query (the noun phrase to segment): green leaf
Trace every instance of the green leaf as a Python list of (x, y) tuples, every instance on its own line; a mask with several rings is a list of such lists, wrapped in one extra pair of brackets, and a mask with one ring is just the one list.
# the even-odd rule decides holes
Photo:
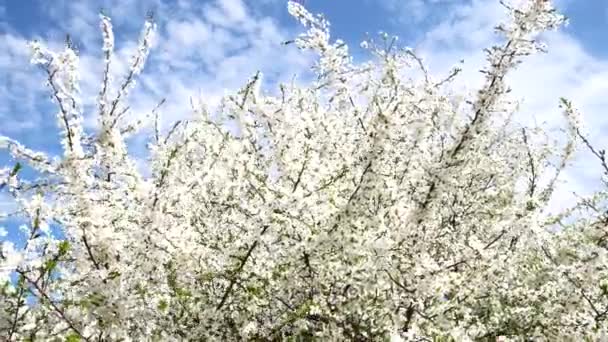
[(214, 273), (210, 272), (207, 272), (200, 275), (199, 280), (203, 282), (207, 282), (212, 281), (215, 277)]
[(255, 297), (259, 297), (262, 293), (262, 289), (258, 287), (251, 285), (249, 286), (247, 286), (247, 292), (254, 296)]
[(40, 228), (40, 220), (39, 211), (38, 209), (36, 216), (34, 218), (32, 225), (33, 228), (36, 229)]
[(168, 304), (167, 301), (163, 300), (160, 300), (157, 307), (158, 307), (159, 310), (164, 311), (168, 308)]
[(25, 277), (21, 274), (20, 273), (18, 280), (17, 285), (20, 289), (22, 287), (26, 284), (26, 280)]
[(66, 338), (66, 342), (80, 342), (81, 340), (80, 336), (74, 333), (69, 335)]
[(181, 299), (191, 297), (191, 292), (182, 288), (175, 288), (175, 292), (177, 296)]
[(299, 306), (296, 310), (294, 314), (295, 317), (293, 318), (300, 318), (305, 316), (308, 312), (312, 303), (312, 301), (311, 300), (307, 300)]
[(97, 307), (101, 305), (105, 300), (105, 297), (101, 294), (96, 292), (88, 296), (88, 300), (92, 305)]
[(68, 241), (64, 240), (59, 243), (58, 250), (60, 256), (64, 256), (68, 251), (70, 247), (70, 245)]
[(22, 166), (18, 161), (14, 166), (9, 175), (12, 177), (16, 175), (22, 168)]
[(45, 263), (44, 267), (45, 271), (49, 272), (49, 273), (53, 271), (57, 265), (57, 260), (49, 260)]
[(113, 271), (109, 273), (108, 278), (108, 279), (112, 280), (120, 276), (121, 275), (120, 272), (116, 271)]

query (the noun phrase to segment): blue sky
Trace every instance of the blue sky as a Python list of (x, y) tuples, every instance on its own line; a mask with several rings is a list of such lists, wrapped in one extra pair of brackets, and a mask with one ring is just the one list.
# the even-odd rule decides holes
[[(238, 87), (258, 69), (267, 75), (264, 88), (273, 92), (278, 81), (289, 81), (295, 75), (304, 75), (312, 63), (310, 56), (280, 43), (295, 37), (302, 29), (286, 12), (286, 0), (107, 0), (85, 1), (57, 0), (6, 0), (0, 3), (0, 134), (15, 138), (29, 147), (55, 154), (59, 153), (54, 109), (43, 86), (44, 75), (28, 64), (29, 58), (26, 42), (33, 39), (41, 39), (58, 48), (68, 32), (80, 50), (82, 87), (85, 106), (93, 105), (101, 74), (101, 41), (97, 14), (102, 10), (112, 18), (116, 31), (117, 55), (123, 57), (123, 63), (117, 62), (116, 76), (120, 75), (133, 48), (146, 13), (152, 10), (159, 25), (159, 34), (151, 59), (131, 99), (132, 116), (140, 116), (150, 111), (161, 98), (168, 98), (163, 111), (167, 122), (188, 116), (189, 97), (201, 94), (211, 103), (217, 102), (224, 92)], [(310, 11), (324, 13), (331, 23), (333, 37), (346, 40), (358, 61), (365, 57), (358, 45), (367, 32), (373, 37), (380, 30), (400, 36), (400, 44), (415, 48), (431, 66), (431, 72), (442, 75), (461, 59), (465, 70), (457, 83), (470, 89), (480, 82), (479, 63), (483, 62), (482, 50), (496, 39), (491, 29), (502, 17), (502, 9), (495, 0), (305, 0)], [(557, 105), (559, 96), (567, 96), (581, 109), (593, 141), (599, 145), (608, 146), (608, 116), (603, 112), (608, 106), (608, 48), (605, 43), (605, 35), (608, 30), (608, 0), (557, 0), (557, 7), (570, 18), (570, 26), (544, 36), (550, 50), (548, 54), (531, 58), (529, 63), (511, 75), (509, 80), (515, 90), (513, 95), (524, 98), (519, 118), (559, 124), (561, 118)], [(582, 152), (566, 177), (569, 182), (558, 196), (563, 198), (573, 191), (585, 192), (598, 176), (598, 170), (588, 156)], [(88, 129), (94, 128), (95, 117), (87, 115)], [(9, 162), (6, 154), (0, 151), (0, 165)], [(0, 193), (0, 211), (6, 201)]]
[[(410, 42), (416, 42), (424, 37), (424, 33), (435, 25), (449, 17), (449, 13), (455, 8), (470, 5), (472, 0), (338, 0), (334, 1), (318, 0), (304, 0), (307, 8), (316, 13), (324, 13), (331, 22), (334, 34), (349, 42), (357, 42), (368, 32), (372, 33), (382, 30), (396, 34)], [(149, 10), (156, 11), (163, 21), (179, 20), (183, 15), (180, 11), (178, 4), (186, 1), (170, 0), (156, 1), (126, 0), (132, 10), (128, 14), (118, 7), (125, 7), (122, 2), (102, 1), (83, 1), (75, 5), (69, 1), (21, 0), (23, 1), (7, 1), (1, 6), (0, 15), (3, 29), (29, 38), (38, 36), (55, 38), (72, 25), (63, 23), (62, 13), (68, 15), (77, 13), (83, 10), (94, 14), (101, 8), (114, 17), (141, 18)], [(588, 0), (575, 2), (574, 0), (557, 0), (558, 8), (571, 19), (571, 26), (565, 30), (576, 37), (592, 53), (603, 56), (608, 56), (608, 49), (602, 43), (603, 36), (608, 28), (608, 3), (601, 0)], [(286, 27), (297, 27), (296, 23), (288, 16), (285, 6), (286, 0), (242, 1), (250, 10), (259, 16), (267, 16), (276, 20), (278, 25)], [(214, 1), (208, 0), (190, 1), (192, 6), (202, 8)], [(78, 39), (78, 32), (71, 33)], [(137, 27), (137, 19), (133, 24)]]

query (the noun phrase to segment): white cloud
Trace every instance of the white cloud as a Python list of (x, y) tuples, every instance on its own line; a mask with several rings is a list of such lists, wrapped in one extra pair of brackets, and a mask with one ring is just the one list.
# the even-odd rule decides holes
[[(281, 43), (294, 37), (297, 33), (279, 25), (274, 19), (252, 10), (239, 0), (223, 1), (219, 0), (201, 6), (196, 2), (180, 0), (169, 6), (158, 0), (102, 0), (104, 11), (111, 16), (116, 35), (116, 57), (112, 62), (114, 80), (117, 86), (126, 74), (129, 58), (133, 54), (146, 11), (151, 8), (156, 10), (155, 19), (159, 26), (155, 47), (152, 51), (150, 60), (131, 95), (129, 103), (132, 119), (148, 115), (161, 99), (167, 99), (160, 112), (164, 128), (168, 129), (170, 123), (191, 115), (190, 97), (202, 98), (214, 107), (226, 90), (235, 90), (259, 69), (265, 74), (264, 83), (266, 91), (276, 91), (278, 81), (291, 81), (293, 75), (307, 71), (311, 62), (309, 56)], [(7, 135), (23, 142), (26, 146), (54, 154), (59, 153), (56, 123), (56, 109), (44, 84), (46, 79), (44, 73), (30, 65), (26, 38), (17, 33), (20, 28), (10, 26), (4, 31), (0, 29), (0, 75), (9, 75), (0, 80), (0, 135)], [(82, 2), (59, 0), (47, 5), (46, 12), (54, 25), (36, 33), (54, 49), (63, 49), (65, 33), (69, 32), (76, 43), (80, 45), (81, 87), (85, 112), (85, 128), (90, 129), (97, 125), (96, 108), (95, 103), (101, 81), (102, 71), (101, 33), (99, 27), (98, 8)], [(131, 149), (141, 167), (145, 156), (144, 139), (139, 136), (130, 140)], [(14, 203), (0, 194), (0, 210), (14, 210)], [(0, 162), (7, 159), (6, 153), (0, 151)]]
[(249, 16), (246, 8), (244, 4), (241, 0), (222, 0), (216, 2), (223, 11), (225, 21), (223, 22), (229, 25), (233, 25), (241, 23), (247, 20)]
[[(173, 40), (177, 43), (174, 46), (178, 45), (184, 48), (189, 49), (199, 47), (206, 42), (211, 36), (211, 28), (203, 22), (199, 21), (192, 22), (188, 21), (172, 21), (167, 24), (166, 30), (167, 30), (168, 39)], [(175, 54), (177, 51), (173, 51)]]
[(40, 75), (29, 64), (29, 50), (23, 38), (9, 33), (0, 33), (0, 74), (4, 76), (0, 83), (0, 123), (0, 134), (18, 133), (26, 129), (31, 129), (40, 125), (42, 120), (39, 111), (39, 99), (44, 97), (42, 82), (36, 79)]
[[(60, 47), (63, 42), (63, 33), (69, 32), (74, 40), (81, 43), (81, 85), (87, 117), (86, 122), (89, 128), (96, 124), (94, 105), (101, 79), (101, 36), (99, 31), (98, 12), (100, 8), (111, 17), (116, 31), (117, 50), (115, 59), (112, 63), (114, 80), (120, 82), (128, 67), (127, 62), (134, 49), (146, 11), (154, 10), (159, 29), (156, 47), (152, 51), (150, 61), (131, 97), (131, 108), (135, 117), (146, 114), (163, 98), (168, 99), (163, 108), (165, 120), (174, 121), (190, 114), (189, 98), (202, 93), (214, 102), (223, 94), (224, 90), (242, 86), (247, 79), (259, 69), (266, 75), (266, 87), (273, 89), (278, 81), (291, 79), (294, 74), (307, 70), (310, 62), (306, 55), (296, 51), (294, 46), (284, 46), (280, 43), (294, 37), (295, 33), (288, 30), (269, 17), (261, 15), (247, 6), (242, 0), (218, 0), (202, 5), (189, 1), (181, 0), (170, 5), (159, 0), (102, 0), (99, 8), (88, 3), (63, 0), (44, 5), (46, 12), (55, 25), (44, 38), (53, 40), (50, 45)], [(5, 67), (10, 81), (0, 83), (0, 98), (7, 99), (0, 113), (9, 113), (13, 132), (38, 129), (39, 118), (54, 118), (54, 109), (48, 100), (48, 96), (40, 96), (44, 79), (42, 73), (35, 73), (28, 65), (28, 50), (21, 47), (9, 49), (8, 45), (25, 44), (24, 38), (4, 35), (0, 43), (0, 68)], [(24, 111), (29, 107), (39, 110), (37, 115), (20, 122), (14, 108)], [(4, 129), (0, 133), (11, 134)]]

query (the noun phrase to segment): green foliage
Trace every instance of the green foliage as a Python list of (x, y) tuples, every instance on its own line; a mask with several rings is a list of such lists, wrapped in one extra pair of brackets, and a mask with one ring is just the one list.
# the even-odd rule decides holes
[(63, 256), (66, 255), (69, 250), (70, 246), (69, 242), (65, 240), (64, 240), (60, 242), (58, 248), (59, 256)]
[(80, 342), (81, 340), (80, 336), (74, 333), (67, 336), (65, 341), (68, 342)]
[(167, 300), (161, 299), (158, 304), (157, 307), (160, 311), (165, 311), (168, 307), (168, 302), (166, 301)]
[(9, 174), (12, 177), (16, 176), (21, 169), (22, 169), (22, 166), (18, 161), (14, 166), (13, 168)]

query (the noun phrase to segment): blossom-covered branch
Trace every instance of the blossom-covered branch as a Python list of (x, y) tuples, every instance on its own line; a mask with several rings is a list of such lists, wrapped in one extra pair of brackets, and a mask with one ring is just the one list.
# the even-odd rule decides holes
[[(376, 341), (391, 338), (416, 341), (441, 339), (476, 340), (503, 338), (550, 340), (601, 339), (607, 332), (608, 294), (605, 271), (607, 240), (606, 192), (600, 191), (568, 210), (549, 217), (545, 211), (559, 178), (579, 145), (587, 146), (605, 168), (604, 151), (595, 149), (583, 133), (578, 113), (567, 99), (561, 102), (568, 124), (563, 148), (552, 146), (542, 128), (519, 125), (513, 118), (518, 108), (505, 77), (531, 54), (544, 51), (538, 35), (565, 22), (548, 0), (528, 0), (504, 5), (509, 20), (496, 27), (503, 41), (486, 49), (485, 82), (472, 96), (450, 87), (461, 71), (454, 67), (448, 75), (435, 76), (414, 50), (399, 48), (396, 38), (380, 35), (384, 45), (368, 41), (361, 45), (371, 53), (366, 63), (354, 63), (344, 42), (330, 38), (328, 21), (289, 1), (288, 10), (307, 30), (291, 42), (299, 49), (312, 50), (318, 57), (312, 69), (317, 78), (300, 86), (281, 84), (277, 97), (261, 92), (263, 73), (257, 73), (240, 89), (224, 97), (212, 114), (203, 100), (191, 101), (193, 117), (175, 123), (163, 137), (158, 112), (162, 99), (145, 122), (129, 124), (129, 95), (151, 50), (156, 24), (147, 20), (125, 78), (117, 84), (111, 79), (114, 43), (111, 19), (101, 14), (103, 74), (95, 114), (101, 125), (88, 135), (83, 131), (78, 85), (78, 55), (70, 45), (60, 54), (48, 50), (40, 43), (33, 43), (34, 60), (47, 71), (49, 87), (56, 103), (64, 155), (56, 160), (2, 136), (0, 143), (15, 159), (41, 173), (34, 183), (20, 176), (21, 165), (0, 169), (0, 190), (11, 193), (26, 224), (22, 226), (27, 242), (22, 250), (5, 240), (0, 251), (0, 338), (11, 340), (201, 340), (261, 340), (304, 339)], [(126, 134), (148, 134), (148, 176), (141, 173), (127, 147)], [(62, 231), (59, 238), (49, 228), (52, 224)]]

